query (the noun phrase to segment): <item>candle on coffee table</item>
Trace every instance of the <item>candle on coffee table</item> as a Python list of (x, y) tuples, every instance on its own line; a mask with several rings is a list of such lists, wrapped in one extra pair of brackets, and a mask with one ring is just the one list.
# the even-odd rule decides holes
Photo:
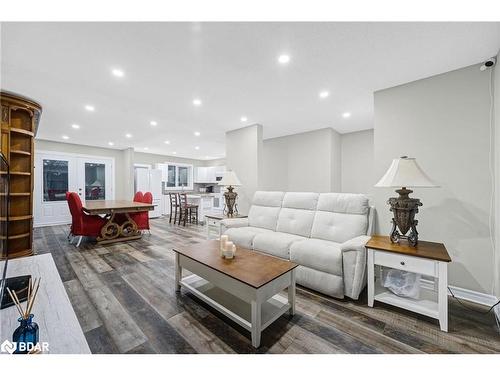
[(226, 247), (226, 243), (227, 243), (229, 239), (228, 235), (221, 235), (220, 238), (220, 253), (222, 257), (223, 255), (223, 251), (224, 251)]

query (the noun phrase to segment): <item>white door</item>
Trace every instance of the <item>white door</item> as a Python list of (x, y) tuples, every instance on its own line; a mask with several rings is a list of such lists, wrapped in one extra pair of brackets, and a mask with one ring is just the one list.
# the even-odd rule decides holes
[(34, 225), (38, 226), (62, 224), (71, 222), (71, 217), (66, 199), (66, 192), (77, 192), (82, 200), (114, 199), (113, 164), (113, 159), (103, 159), (74, 156), (76, 155), (51, 152), (40, 152), (36, 154), (35, 165), (34, 210)]
[(35, 216), (34, 221), (34, 225), (47, 225), (71, 222), (71, 217), (65, 195), (67, 191), (77, 191), (78, 181), (76, 170), (76, 161), (74, 157), (62, 155), (37, 153), (35, 163), (35, 183), (34, 200), (35, 198), (34, 210)]

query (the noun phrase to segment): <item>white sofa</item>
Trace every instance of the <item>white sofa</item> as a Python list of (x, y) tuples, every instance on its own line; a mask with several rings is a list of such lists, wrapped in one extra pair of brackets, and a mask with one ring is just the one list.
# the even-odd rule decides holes
[(237, 245), (289, 260), (299, 264), (296, 275), (297, 283), (325, 294), (339, 298), (346, 296), (356, 300), (366, 284), (366, 251), (364, 246), (370, 237), (372, 224), (373, 210), (369, 205), (367, 196), (359, 194), (257, 191), (254, 195), (248, 218), (224, 219), (221, 224), (223, 232)]

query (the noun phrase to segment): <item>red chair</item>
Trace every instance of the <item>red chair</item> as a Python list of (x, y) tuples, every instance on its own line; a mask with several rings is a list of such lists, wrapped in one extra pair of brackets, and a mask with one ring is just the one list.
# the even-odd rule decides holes
[[(137, 225), (139, 230), (150, 230), (149, 221), (149, 215), (148, 211), (144, 211), (144, 212), (133, 213), (129, 214), (131, 218), (135, 221)], [(152, 202), (153, 198), (151, 193), (150, 192), (146, 192), (143, 197), (142, 202), (143, 203), (152, 204)]]
[(81, 201), (79, 196), (77, 193), (71, 192), (68, 196), (68, 203), (72, 219), (71, 234), (74, 236), (80, 236), (80, 237), (76, 246), (80, 245), (83, 236), (96, 237), (100, 235), (101, 229), (105, 224), (106, 220), (98, 216), (84, 214)]

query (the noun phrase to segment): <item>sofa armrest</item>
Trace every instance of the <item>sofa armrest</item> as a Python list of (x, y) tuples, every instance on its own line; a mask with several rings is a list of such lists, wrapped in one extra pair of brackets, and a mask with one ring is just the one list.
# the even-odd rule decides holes
[(365, 245), (371, 237), (370, 236), (362, 235), (363, 236), (356, 237), (341, 244), (340, 246), (342, 253), (344, 280), (344, 294), (349, 297), (356, 300), (359, 298), (359, 295), (366, 285), (366, 250)]
[(227, 218), (229, 219), (225, 219), (221, 220), (221, 233), (224, 233), (226, 229), (233, 228), (246, 227), (249, 225), (248, 220), (248, 218)]
[(356, 237), (347, 241), (346, 241), (340, 245), (341, 250), (343, 253), (349, 251), (359, 251), (364, 252), (366, 243), (370, 240), (371, 237), (366, 235), (363, 235)]

